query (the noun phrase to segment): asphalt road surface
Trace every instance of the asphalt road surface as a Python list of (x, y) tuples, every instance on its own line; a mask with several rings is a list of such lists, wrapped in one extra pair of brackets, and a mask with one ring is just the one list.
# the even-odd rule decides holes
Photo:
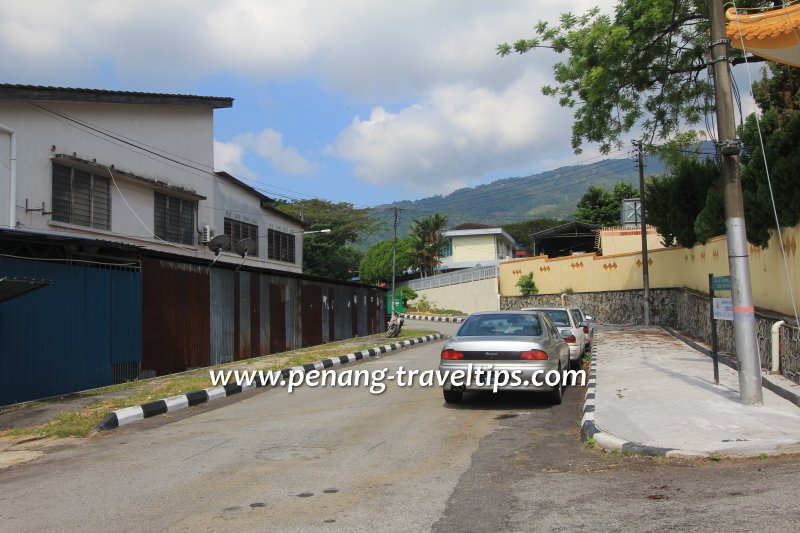
[[(465, 395), (465, 405), (445, 406), (439, 387), (402, 388), (390, 383), (383, 394), (371, 394), (367, 387), (301, 388), (290, 395), (283, 389), (251, 392), (128, 426), (102, 436), (49, 448), (42, 459), (0, 472), (0, 531), (617, 531), (796, 530), (795, 491), (800, 475), (796, 457), (714, 462), (619, 456), (588, 449), (580, 443), (578, 426), (583, 389), (568, 390), (561, 406), (549, 406), (539, 395)], [(437, 341), (348, 368), (355, 370), (435, 369), (442, 343)], [(457, 325), (420, 323), (408, 325), (452, 332)]]

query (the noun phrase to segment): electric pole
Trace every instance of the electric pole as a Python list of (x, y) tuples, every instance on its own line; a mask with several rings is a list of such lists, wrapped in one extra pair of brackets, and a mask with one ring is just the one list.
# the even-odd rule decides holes
[(718, 152), (720, 159), (727, 233), (728, 258), (731, 284), (734, 319), (733, 324), (736, 355), (738, 360), (738, 374), (741, 402), (746, 405), (759, 405), (763, 403), (761, 384), (761, 371), (755, 327), (755, 320), (750, 277), (744, 213), (739, 166), (740, 143), (736, 133), (728, 55), (729, 41), (726, 36), (723, 5), (722, 0), (709, 0), (711, 30), (709, 46), (710, 62), (713, 68), (717, 122), (718, 126)]
[(392, 290), (391, 303), (392, 307), (391, 308), (393, 314), (395, 310), (395, 298), (396, 256), (397, 229), (398, 223), (398, 209), (396, 206), (394, 209), (393, 238), (393, 242), (392, 269), (392, 281), (391, 292)]
[(645, 199), (643, 149), (643, 145), (642, 141), (633, 141), (633, 145), (637, 148), (637, 153), (639, 177), (639, 204), (642, 249), (642, 264), (643, 286), (643, 322), (645, 326), (649, 326), (651, 314), (650, 308), (649, 279), (649, 264), (647, 238), (647, 230), (645, 214)]

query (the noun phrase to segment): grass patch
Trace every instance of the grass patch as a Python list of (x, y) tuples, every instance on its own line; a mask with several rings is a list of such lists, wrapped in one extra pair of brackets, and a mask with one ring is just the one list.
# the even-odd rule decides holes
[(708, 459), (712, 461), (718, 462), (721, 461), (722, 457), (717, 453), (711, 453), (708, 455)]
[(594, 449), (596, 445), (596, 442), (594, 438), (590, 437), (588, 438), (587, 438), (585, 442), (585, 446), (590, 449)]
[[(112, 411), (211, 387), (209, 371), (226, 369), (277, 370), (315, 362), (335, 356), (344, 355), (401, 341), (437, 333), (431, 330), (405, 329), (398, 338), (387, 339), (384, 334), (352, 339), (234, 362), (227, 364), (144, 380), (140, 380), (79, 392), (70, 397), (98, 397), (97, 401), (71, 411), (62, 412), (43, 425), (0, 431), (0, 437), (42, 436), (47, 437), (84, 437), (89, 435), (104, 416)], [(12, 409), (22, 409), (34, 405), (40, 405), (59, 401), (55, 399), (41, 402), (32, 402)], [(108, 394), (125, 393), (119, 397), (107, 398)]]
[(760, 453), (758, 457), (759, 460), (765, 460), (769, 458), (769, 456), (765, 453)]

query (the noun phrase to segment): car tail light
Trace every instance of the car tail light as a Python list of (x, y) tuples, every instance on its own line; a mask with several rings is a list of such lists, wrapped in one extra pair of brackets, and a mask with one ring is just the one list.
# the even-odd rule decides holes
[(583, 332), (587, 334), (589, 333), (589, 326), (583, 326)]
[(576, 343), (576, 338), (574, 335), (570, 335), (572, 336), (564, 337), (565, 342), (569, 344), (573, 344)]
[(441, 352), (441, 359), (454, 360), (459, 360), (464, 358), (464, 353), (451, 349), (446, 349)]
[(548, 360), (548, 354), (541, 350), (532, 350), (530, 351), (522, 352), (519, 358), (523, 360)]

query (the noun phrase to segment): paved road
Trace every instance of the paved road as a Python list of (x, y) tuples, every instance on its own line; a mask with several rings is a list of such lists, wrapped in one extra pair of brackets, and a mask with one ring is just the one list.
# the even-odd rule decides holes
[[(280, 389), (241, 395), (237, 398), (177, 413), (170, 419), (159, 417), (80, 444), (68, 444), (52, 449), (39, 461), (0, 472), (0, 531), (308, 531), (379, 531), (678, 530), (795, 530), (794, 489), (800, 479), (800, 470), (794, 458), (743, 461), (699, 462), (623, 457), (586, 449), (577, 438), (582, 390), (568, 390), (563, 405), (552, 407), (529, 395), (473, 396), (465, 406), (445, 407), (438, 388), (390, 389), (376, 396), (364, 388), (302, 389), (291, 395)], [(435, 368), (441, 343), (431, 343), (351, 368), (358, 369)], [(449, 332), (456, 326), (437, 323), (436, 327)]]

